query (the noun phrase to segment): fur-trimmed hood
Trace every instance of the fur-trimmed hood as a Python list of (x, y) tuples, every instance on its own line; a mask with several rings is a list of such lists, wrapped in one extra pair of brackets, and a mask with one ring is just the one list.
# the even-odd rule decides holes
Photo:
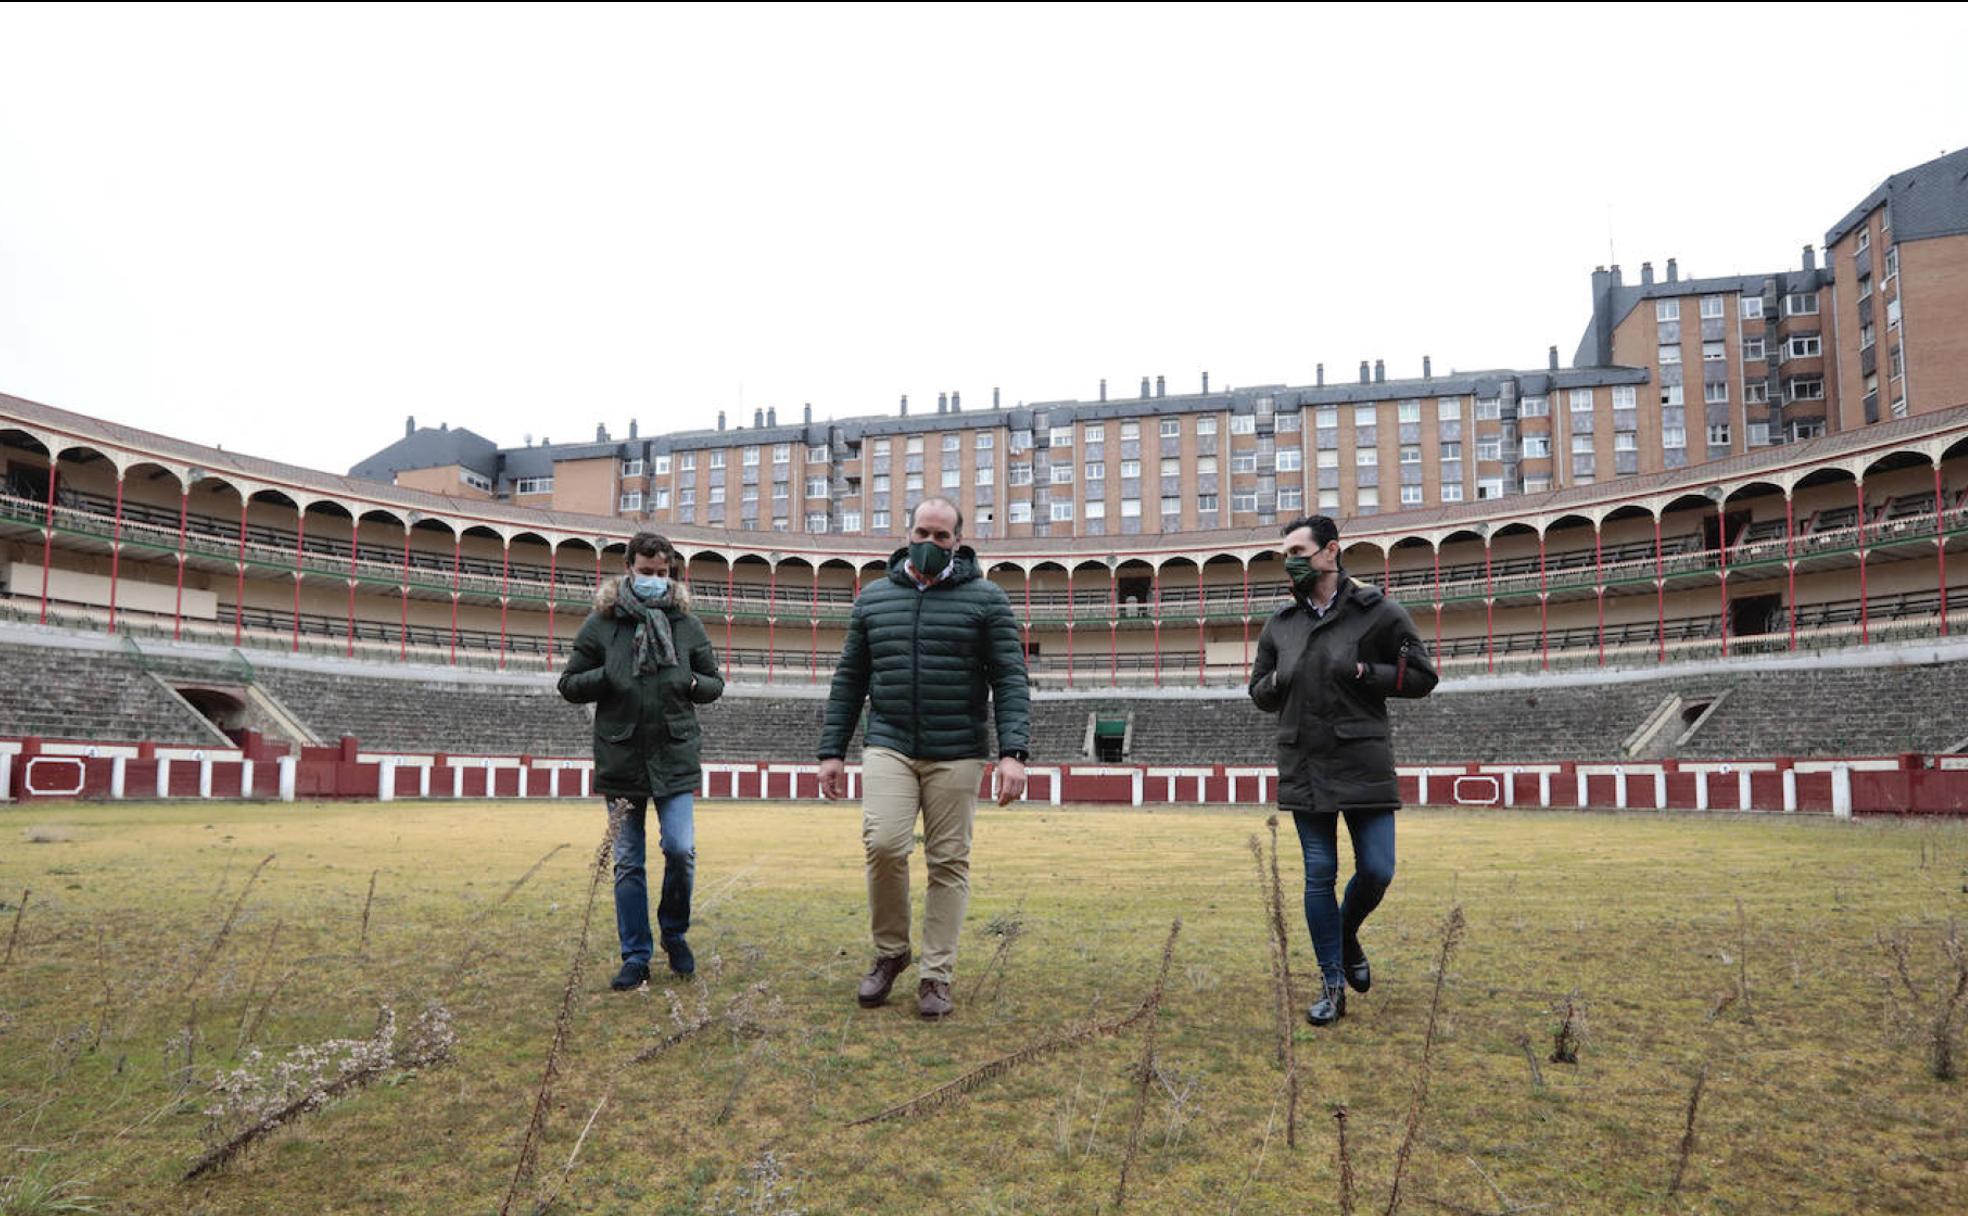
[[(593, 598), (594, 610), (606, 614), (613, 610), (619, 597), (622, 578), (618, 576), (602, 580), (597, 586)], [(672, 579), (675, 607), (680, 611), (691, 612), (691, 597), (688, 584), (684, 581)]]

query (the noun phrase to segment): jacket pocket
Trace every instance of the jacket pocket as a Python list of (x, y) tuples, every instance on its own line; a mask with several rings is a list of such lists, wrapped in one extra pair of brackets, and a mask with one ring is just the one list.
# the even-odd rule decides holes
[(624, 722), (607, 722), (597, 721), (596, 728), (597, 738), (606, 743), (620, 744), (629, 741), (636, 732), (636, 722), (631, 719)]
[(698, 720), (694, 710), (687, 708), (673, 709), (666, 713), (664, 719), (666, 730), (673, 740), (681, 741), (696, 738), (700, 732)]

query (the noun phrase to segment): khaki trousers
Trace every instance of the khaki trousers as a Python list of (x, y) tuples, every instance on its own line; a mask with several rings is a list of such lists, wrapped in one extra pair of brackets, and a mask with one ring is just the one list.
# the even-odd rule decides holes
[(863, 756), (863, 834), (873, 942), (879, 956), (909, 954), (911, 918), (909, 862), (920, 812), (928, 877), (919, 972), (920, 979), (950, 981), (967, 904), (969, 856), (976, 799), (984, 762), (974, 759), (948, 761), (915, 760), (888, 749), (870, 747)]

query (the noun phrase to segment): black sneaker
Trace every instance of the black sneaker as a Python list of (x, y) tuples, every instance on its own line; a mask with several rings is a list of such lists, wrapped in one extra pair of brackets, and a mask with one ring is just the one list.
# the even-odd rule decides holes
[(1344, 983), (1334, 984), (1328, 983), (1323, 990), (1322, 996), (1307, 1009), (1306, 1016), (1309, 1023), (1315, 1026), (1329, 1025), (1345, 1015), (1346, 991)]
[(672, 942), (664, 942), (663, 948), (668, 958), (668, 965), (672, 973), (682, 978), (691, 978), (694, 974), (695, 966), (694, 955), (685, 941), (680, 938)]
[(1356, 937), (1348, 935), (1343, 943), (1343, 965), (1347, 984), (1355, 990), (1364, 993), (1370, 990), (1372, 979), (1369, 961)]
[(624, 962), (621, 969), (610, 982), (611, 989), (618, 991), (631, 991), (647, 983), (650, 971), (645, 963), (632, 961)]

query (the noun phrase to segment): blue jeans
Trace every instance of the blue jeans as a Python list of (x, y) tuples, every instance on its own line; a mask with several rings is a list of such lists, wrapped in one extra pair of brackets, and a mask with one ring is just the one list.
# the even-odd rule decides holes
[[(1343, 811), (1338, 814), (1293, 811), (1293, 819), (1301, 842), (1305, 877), (1304, 910), (1317, 959), (1326, 985), (1343, 984), (1345, 945), (1355, 942), (1361, 925), (1379, 904), (1393, 878), (1395, 867), (1395, 811)], [(1355, 869), (1341, 904), (1334, 899), (1338, 865), (1337, 820), (1343, 813), (1354, 852)]]
[[(610, 814), (618, 819), (614, 844), (614, 895), (622, 960), (647, 965), (653, 952), (645, 863), (646, 851), (646, 799), (621, 797), (608, 799)], [(660, 849), (665, 860), (657, 917), (665, 946), (682, 942), (689, 927), (695, 863), (693, 793), (684, 792), (656, 800)]]

